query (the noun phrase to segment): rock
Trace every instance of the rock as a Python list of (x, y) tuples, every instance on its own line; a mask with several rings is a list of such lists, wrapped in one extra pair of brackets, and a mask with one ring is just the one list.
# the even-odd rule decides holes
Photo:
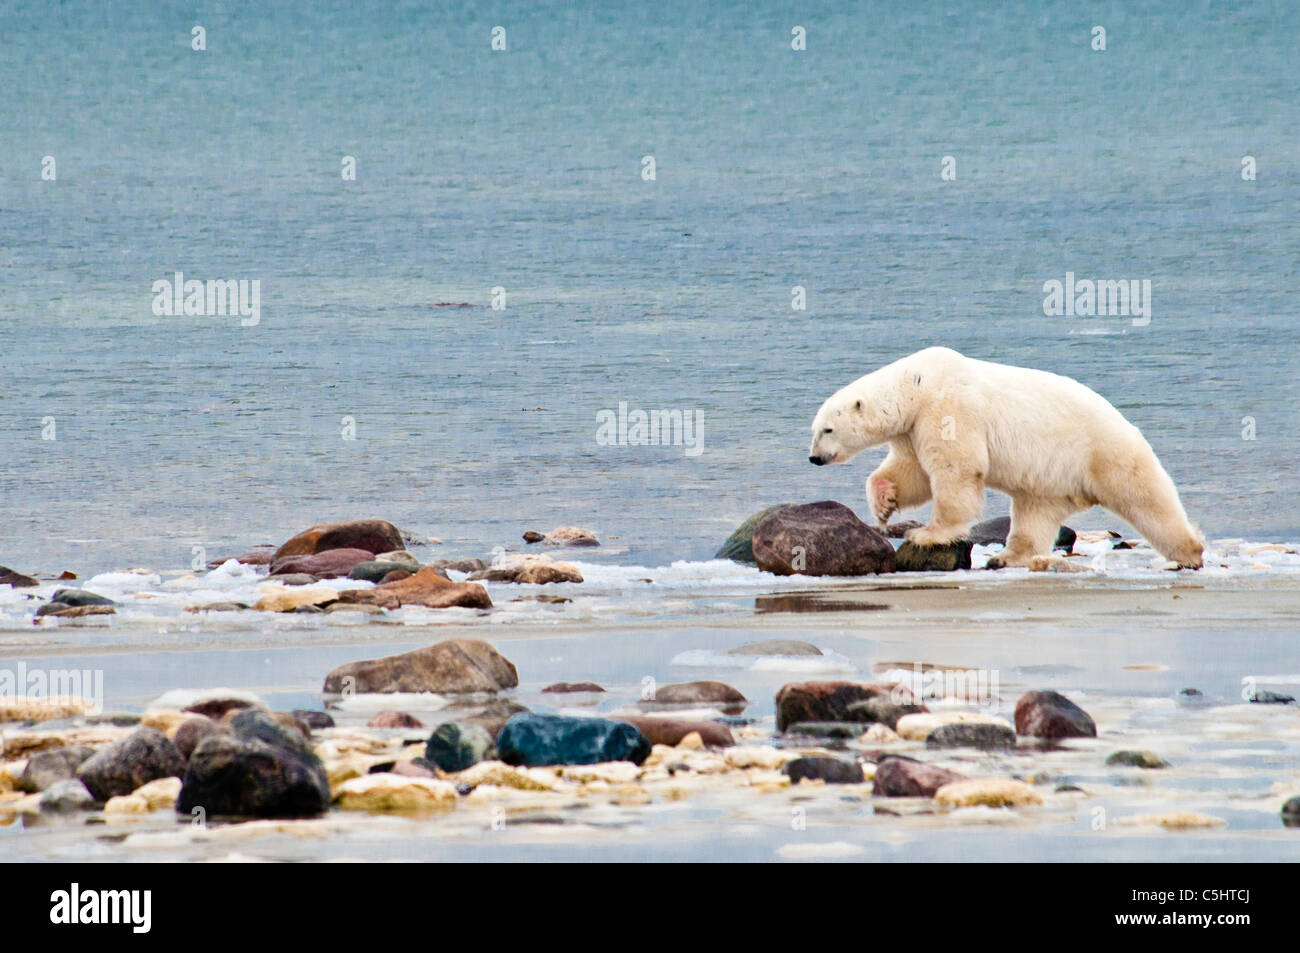
[(462, 771), (481, 761), (495, 760), (496, 750), (491, 734), (482, 726), (462, 723), (448, 722), (440, 725), (433, 731), (426, 745), (425, 759), (447, 773)]
[(819, 779), (827, 783), (838, 784), (846, 784), (863, 783), (865, 779), (861, 765), (855, 762), (833, 757), (802, 757), (787, 763), (784, 768), (792, 783), (796, 784), (803, 780)]
[(703, 744), (714, 747), (729, 747), (735, 744), (734, 736), (726, 725), (715, 721), (700, 721), (648, 716), (609, 716), (615, 720), (624, 722), (633, 726), (653, 745), (677, 746), (688, 734), (698, 734)]
[(767, 770), (776, 770), (789, 761), (795, 760), (798, 756), (768, 745), (745, 745), (730, 748), (723, 753), (724, 762), (728, 767), (743, 769), (757, 768)]
[(413, 571), (420, 568), (420, 562), (414, 554), (405, 549), (399, 549), (378, 554), (374, 557), (375, 561), (392, 563)]
[(909, 530), (922, 528), (925, 524), (915, 520), (906, 520), (888, 524), (885, 530), (885, 535), (892, 539), (906, 539), (906, 534)]
[(459, 559), (460, 560), (440, 559), (435, 561), (432, 565), (439, 569), (455, 571), (468, 574), (486, 569), (488, 565), (482, 560), (477, 558)]
[(555, 561), (544, 555), (510, 556), (499, 560), (490, 568), (472, 573), (469, 579), (497, 582), (508, 582), (522, 584), (581, 583), (584, 579), (577, 567), (569, 563)]
[(688, 705), (692, 706), (717, 705), (730, 713), (738, 713), (748, 705), (748, 699), (736, 689), (722, 682), (706, 680), (657, 686), (652, 699), (645, 699), (645, 705)]
[(857, 738), (863, 734), (862, 724), (854, 722), (798, 722), (787, 727), (785, 734), (832, 739), (844, 739)]
[(896, 551), (882, 533), (864, 523), (847, 507), (832, 501), (784, 507), (769, 515), (755, 527), (751, 545), (759, 569), (779, 575), (846, 576), (894, 572)]
[(633, 725), (608, 719), (522, 713), (511, 717), (496, 740), (501, 760), (508, 764), (532, 766), (575, 764), (589, 764), (612, 761), (629, 761), (639, 765), (650, 754), (651, 744)]
[(419, 719), (406, 713), (393, 710), (382, 710), (372, 717), (367, 723), (367, 727), (386, 729), (417, 729), (425, 727)]
[(188, 761), (194, 750), (203, 739), (218, 729), (217, 723), (212, 719), (205, 716), (197, 715), (187, 719), (177, 726), (172, 737), (173, 742), (184, 759)]
[(1125, 766), (1149, 769), (1157, 769), (1169, 767), (1169, 764), (1153, 752), (1146, 750), (1123, 750), (1112, 753), (1106, 760), (1106, 766)]
[(292, 714), (313, 730), (320, 730), (335, 727), (335, 722), (331, 715), (324, 711), (295, 709)]
[(1169, 813), (1145, 815), (1121, 818), (1119, 822), (1126, 825), (1157, 826), (1170, 830), (1198, 829), (1222, 827), (1227, 825), (1227, 821), (1221, 818), (1193, 812), (1171, 812)]
[(919, 546), (906, 540), (896, 552), (896, 571), (901, 572), (951, 571), (971, 569), (971, 560), (972, 540), (962, 539), (946, 545)]
[(1016, 744), (1016, 733), (1009, 725), (986, 723), (954, 723), (940, 726), (929, 733), (925, 740), (928, 748), (970, 747), (985, 750), (1013, 749)]
[[(295, 732), (306, 742), (311, 742), (311, 730), (309, 725), (289, 712), (277, 712), (269, 712), (270, 717), (278, 724), (285, 728)], [(228, 713), (224, 720), (228, 722), (234, 717)]]
[(1050, 739), (1077, 737), (1096, 737), (1096, 726), (1089, 715), (1063, 695), (1054, 691), (1030, 691), (1020, 698), (1015, 707), (1015, 728), (1019, 735)]
[(397, 582), (409, 578), (415, 574), (404, 568), (398, 568), (386, 573), (379, 581), (381, 584)]
[(1300, 795), (1292, 797), (1283, 804), (1280, 814), (1284, 825), (1288, 827), (1300, 827)]
[(76, 778), (77, 768), (94, 754), (94, 749), (88, 746), (74, 744), (53, 748), (38, 752), (29, 758), (16, 783), (17, 790), (33, 793), (41, 792), (61, 781)]
[[(379, 583), (384, 582), (387, 577), (399, 572), (404, 574), (401, 578), (406, 578), (412, 575), (421, 568), (418, 564), (413, 565), (381, 560), (369, 560), (356, 564), (349, 573), (349, 578)], [(439, 574), (446, 578), (445, 572), (434, 567)]]
[[(326, 677), (323, 690), (326, 694), (342, 694), (346, 683), (354, 693), (428, 692), (451, 694), (500, 691), (518, 686), (517, 670), (486, 641), (467, 639), (454, 639), (398, 655), (346, 664), (334, 669)], [(343, 682), (350, 676), (352, 683)]]
[(1042, 798), (1029, 784), (1009, 779), (990, 778), (957, 781), (944, 785), (935, 792), (934, 797), (937, 802), (948, 807), (986, 806), (995, 808), (1036, 804), (1042, 804)]
[(604, 693), (606, 689), (593, 682), (579, 682), (575, 683), (559, 682), (547, 686), (541, 690), (542, 693), (561, 694), (566, 694), (587, 692), (596, 693)]
[(492, 603), (485, 589), (476, 583), (457, 583), (449, 581), (436, 567), (426, 566), (410, 577), (384, 583), (373, 588), (345, 590), (338, 594), (339, 602), (378, 605), (385, 609), (408, 605), (418, 605), (430, 608), (464, 607), (469, 608), (491, 608)]
[(68, 778), (53, 783), (41, 793), (39, 803), (41, 811), (60, 813), (94, 809), (97, 803), (95, 798), (81, 781), (75, 778)]
[(778, 656), (789, 657), (822, 656), (823, 652), (816, 646), (806, 642), (791, 640), (771, 640), (747, 643), (729, 649), (726, 654), (742, 656)]
[(287, 730), (262, 711), (250, 710), (235, 714), (230, 729), (217, 731), (202, 740), (191, 756), (176, 807), (179, 814), (192, 814), (201, 807), (208, 817), (227, 815), (270, 817), (314, 816), (326, 811), (330, 802), (329, 782), (320, 759), (295, 732)]
[(495, 741), (510, 718), (519, 713), (525, 713), (530, 710), (524, 706), (514, 702), (502, 699), (493, 701), (477, 714), (467, 718), (461, 719), (462, 723), (483, 727)]
[(66, 606), (111, 606), (116, 604), (113, 600), (86, 590), (61, 588), (55, 591), (49, 600), (53, 603), (62, 603)]
[(117, 614), (112, 606), (100, 605), (70, 606), (57, 602), (52, 602), (41, 606), (34, 615), (39, 617), (76, 618), (91, 616)]
[(360, 615), (379, 616), (384, 615), (386, 610), (377, 605), (336, 602), (325, 607), (325, 614), (346, 613), (355, 613)]
[(252, 607), (257, 611), (292, 612), (302, 606), (320, 605), (335, 601), (340, 597), (339, 591), (325, 587), (315, 587), (290, 590), (272, 591), (257, 600)]
[(878, 761), (873, 782), (873, 795), (891, 797), (933, 797), (938, 790), (946, 785), (967, 780), (962, 774), (901, 756), (885, 755)]
[(1290, 704), (1296, 700), (1293, 696), (1280, 694), (1271, 691), (1255, 689), (1250, 696), (1249, 701), (1256, 704)]
[(14, 588), (31, 587), (39, 586), (39, 581), (34, 577), (23, 574), (3, 566), (0, 566), (0, 585), (8, 585)]
[(312, 585), (319, 581), (318, 577), (310, 573), (300, 572), (278, 574), (274, 576), (274, 581), (284, 586), (301, 586)]
[(274, 556), (274, 547), (266, 546), (246, 553), (234, 556), (226, 556), (211, 560), (205, 565), (208, 570), (215, 569), (232, 559), (241, 564), (254, 566), (263, 565), (270, 565)]
[(458, 782), (470, 787), (484, 785), (528, 791), (554, 791), (557, 784), (554, 773), (550, 772), (510, 766), (501, 761), (483, 761), (456, 775)]
[(714, 556), (715, 559), (727, 559), (746, 564), (755, 565), (755, 559), (752, 547), (752, 539), (755, 528), (768, 516), (778, 511), (797, 504), (780, 504), (763, 509), (747, 518), (728, 538)]
[(146, 784), (135, 790), (130, 796), (143, 800), (147, 806), (147, 810), (152, 811), (162, 809), (173, 809), (182, 787), (182, 780), (178, 777), (166, 777), (157, 779)]
[(542, 542), (546, 535), (536, 531), (529, 530), (523, 533), (523, 538), (525, 542), (530, 544)]
[(360, 549), (374, 555), (405, 549), (405, 544), (400, 531), (391, 523), (381, 520), (355, 520), (338, 523), (316, 525), (291, 538), (276, 550), (272, 562), (289, 556), (312, 555), (336, 549)]
[(159, 730), (152, 728), (140, 728), (125, 738), (96, 753), (78, 767), (77, 776), (98, 801), (105, 801), (114, 796), (128, 794), (147, 782), (164, 777), (181, 775), (185, 769), (185, 762), (174, 744)]
[(228, 712), (242, 710), (255, 707), (262, 707), (261, 703), (253, 695), (208, 695), (182, 709), (185, 713), (200, 715), (215, 720), (221, 720)]
[(944, 710), (939, 712), (906, 715), (898, 720), (895, 729), (901, 737), (908, 740), (925, 741), (934, 730), (944, 725), (957, 724), (978, 724), (1004, 726), (1010, 731), (1011, 727), (1003, 718), (978, 712)]
[(843, 681), (811, 681), (784, 685), (777, 693), (776, 700), (778, 731), (784, 732), (788, 726), (801, 722), (823, 722), (836, 721), (866, 723), (881, 722), (893, 729), (903, 715), (929, 711), (924, 706), (913, 704), (911, 691), (901, 686), (876, 684), (861, 684)]
[[(982, 545), (997, 543), (1005, 545), (1010, 529), (1010, 516), (1004, 516), (983, 521), (973, 526), (969, 535), (974, 543)], [(1053, 548), (1071, 552), (1076, 539), (1076, 532), (1067, 526), (1060, 526)]]
[[(270, 566), (270, 575), (274, 577), (283, 574), (292, 574), (305, 573), (321, 578), (333, 578), (348, 575), (357, 565), (372, 562), (375, 556), (367, 550), (355, 548), (335, 548), (317, 554), (285, 556), (276, 559)], [(388, 564), (388, 570), (394, 569), (394, 564)]]
[(141, 815), (149, 813), (150, 809), (147, 801), (132, 794), (112, 797), (104, 805), (103, 812), (106, 816), (106, 820), (113, 820), (115, 815), (119, 817), (130, 815)]
[(226, 602), (217, 602), (204, 605), (194, 605), (186, 606), (184, 611), (193, 613), (204, 612), (216, 612), (249, 610), (251, 607), (247, 604), (240, 602), (228, 601)]
[(542, 534), (535, 531), (527, 531), (522, 535), (526, 543), (542, 543), (552, 546), (580, 546), (585, 547), (600, 546), (599, 542), (594, 532), (576, 527), (560, 527), (546, 534)]
[(422, 757), (408, 760), (400, 760), (394, 763), (390, 773), (406, 777), (438, 778), (436, 767)]
[(390, 773), (371, 774), (346, 781), (339, 787), (336, 798), (339, 808), (346, 810), (360, 810), (375, 813), (425, 813), (453, 808), (458, 800), (456, 785), (436, 779), (404, 776)]
[(93, 702), (87, 699), (63, 696), (47, 697), (30, 697), (23, 695), (10, 695), (0, 691), (0, 723), (11, 722), (40, 722), (88, 715), (95, 706)]

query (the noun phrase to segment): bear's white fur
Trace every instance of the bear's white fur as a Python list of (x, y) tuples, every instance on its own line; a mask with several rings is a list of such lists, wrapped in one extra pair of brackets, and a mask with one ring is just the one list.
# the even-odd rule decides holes
[(908, 531), (907, 538), (917, 545), (945, 544), (965, 536), (981, 514), (986, 486), (1012, 497), (1011, 526), (1005, 550), (989, 562), (990, 567), (1039, 565), (1050, 552), (1060, 523), (1072, 513), (1100, 504), (1135, 527), (1157, 551), (1183, 568), (1200, 568), (1205, 540), (1188, 520), (1173, 483), (1142, 434), (1101, 396), (1073, 379), (1051, 373), (972, 359), (938, 346), (919, 351), (863, 377), (829, 397), (814, 418), (810, 460), (817, 465), (847, 461), (865, 448), (889, 442), (890, 452), (868, 481), (868, 501), (882, 526), (894, 512), (935, 500), (930, 525)]

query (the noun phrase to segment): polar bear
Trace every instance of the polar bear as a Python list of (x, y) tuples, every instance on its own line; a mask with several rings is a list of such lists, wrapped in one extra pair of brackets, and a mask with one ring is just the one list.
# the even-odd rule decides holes
[(988, 562), (989, 568), (1034, 566), (1048, 558), (1060, 523), (1072, 513), (1100, 504), (1135, 527), (1157, 551), (1183, 568), (1201, 568), (1204, 539), (1185, 515), (1175, 486), (1140, 431), (1101, 396), (1073, 379), (1047, 372), (972, 359), (950, 349), (935, 346), (914, 353), (865, 376), (835, 393), (822, 405), (813, 422), (809, 460), (818, 466), (846, 462), (863, 449), (888, 442), (891, 451), (869, 478), (867, 495), (872, 511), (883, 526), (894, 512), (935, 500), (930, 525), (908, 531), (907, 538), (916, 545), (943, 545), (965, 536), (981, 514), (986, 486), (1012, 497), (1010, 532), (1004, 550)]

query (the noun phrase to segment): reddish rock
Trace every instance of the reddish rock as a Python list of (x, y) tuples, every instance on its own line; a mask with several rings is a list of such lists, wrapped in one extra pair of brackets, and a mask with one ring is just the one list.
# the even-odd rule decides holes
[(414, 729), (424, 727), (423, 723), (418, 719), (406, 713), (393, 710), (382, 710), (372, 717), (367, 723), (367, 727), (376, 728)]
[(203, 700), (181, 709), (185, 712), (204, 716), (211, 719), (220, 720), (229, 712), (255, 707), (257, 703), (244, 698), (232, 697), (218, 697)]
[(436, 772), (412, 760), (397, 760), (388, 772), (399, 776), (423, 778), (437, 778), (438, 776)]
[(1016, 732), (1021, 735), (1049, 739), (1076, 737), (1096, 737), (1097, 731), (1093, 718), (1063, 695), (1054, 691), (1030, 691), (1020, 698), (1015, 707), (1015, 722)]
[(356, 693), (420, 692), (451, 693), (495, 692), (518, 686), (516, 667), (483, 640), (454, 639), (398, 655), (378, 659), (348, 663), (333, 670), (326, 677), (323, 691), (328, 694), (342, 694), (347, 688)]
[(653, 744), (676, 746), (684, 737), (693, 732), (698, 732), (705, 745), (719, 747), (728, 747), (734, 745), (734, 738), (729, 728), (723, 723), (712, 721), (697, 721), (649, 716), (610, 716), (617, 720), (633, 725)]
[(777, 692), (776, 701), (778, 731), (785, 731), (788, 726), (801, 722), (881, 722), (893, 729), (902, 715), (927, 711), (926, 706), (915, 704), (910, 690), (901, 686), (882, 684), (862, 684), (844, 681), (812, 681), (785, 685)]
[(218, 729), (217, 723), (211, 718), (201, 715), (195, 715), (182, 722), (173, 733), (172, 740), (182, 757), (187, 761), (196, 747), (205, 737)]
[(291, 538), (276, 550), (273, 561), (290, 556), (316, 554), (335, 549), (363, 549), (372, 556), (406, 548), (401, 532), (391, 523), (381, 520), (356, 520), (338, 523), (316, 525)]
[(349, 548), (339, 548), (312, 555), (295, 555), (277, 559), (270, 564), (270, 575), (308, 574), (320, 578), (334, 578), (348, 575), (354, 567), (361, 563), (373, 560), (373, 554), (363, 549)]
[(587, 692), (604, 693), (606, 689), (593, 682), (580, 682), (576, 683), (560, 682), (549, 685), (541, 690), (542, 693), (548, 693), (561, 694)]
[(394, 569), (384, 575), (379, 584), (386, 584), (399, 581), (410, 578), (414, 575), (411, 571), (404, 569)]
[(886, 755), (878, 762), (873, 783), (873, 794), (877, 796), (894, 797), (932, 797), (939, 788), (949, 783), (968, 780), (964, 775), (901, 756)]
[(454, 606), (473, 608), (490, 608), (492, 603), (485, 589), (476, 583), (457, 583), (449, 581), (433, 567), (423, 567), (410, 577), (382, 584), (371, 589), (345, 590), (339, 593), (339, 602), (376, 605), (390, 609), (405, 605), (420, 605), (432, 608), (442, 608)]
[(851, 509), (833, 501), (822, 501), (816, 503), (782, 507), (769, 514), (755, 528), (751, 544), (756, 563), (760, 569), (779, 575), (842, 576), (895, 572), (895, 550), (887, 538), (878, 530), (861, 521)]
[(211, 569), (217, 568), (232, 558), (239, 563), (247, 565), (270, 565), (273, 560), (275, 553), (273, 547), (259, 548), (249, 552), (234, 556), (226, 556), (211, 560), (206, 564), (206, 568)]
[(15, 571), (4, 566), (0, 566), (0, 585), (8, 585), (15, 588), (26, 587), (34, 587), (39, 585), (39, 580), (33, 577)]
[(721, 705), (728, 709), (742, 709), (748, 704), (748, 700), (743, 694), (733, 687), (719, 681), (696, 681), (685, 683), (677, 683), (657, 686), (653, 698), (644, 700), (647, 704), (688, 705)]

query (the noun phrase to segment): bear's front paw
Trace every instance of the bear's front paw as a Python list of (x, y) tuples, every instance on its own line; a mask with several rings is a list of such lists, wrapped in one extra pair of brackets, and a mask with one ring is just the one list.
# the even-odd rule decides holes
[(897, 510), (897, 505), (895, 493), (895, 485), (890, 481), (883, 479), (871, 479), (868, 499), (871, 510), (881, 525), (887, 524), (888, 520)]
[(965, 538), (966, 533), (959, 529), (948, 529), (926, 526), (910, 529), (904, 534), (906, 540), (917, 546), (927, 547), (932, 546), (944, 546)]

